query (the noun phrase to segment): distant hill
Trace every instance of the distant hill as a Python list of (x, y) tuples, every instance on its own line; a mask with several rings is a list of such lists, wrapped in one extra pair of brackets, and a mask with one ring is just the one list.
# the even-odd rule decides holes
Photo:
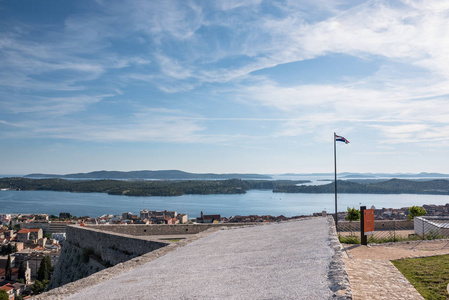
[(202, 174), (196, 173), (190, 173), (178, 170), (164, 170), (152, 171), (148, 170), (124, 172), (118, 171), (106, 171), (97, 171), (86, 173), (78, 173), (61, 175), (53, 174), (42, 174), (38, 173), (26, 175), (23, 177), (30, 178), (50, 178), (73, 179), (129, 179), (142, 180), (146, 179), (163, 180), (212, 180), (235, 179), (272, 179), (272, 176), (257, 174), (241, 174), (237, 173), (223, 174), (206, 173)]
[(435, 173), (430, 173), (422, 172), (417, 174), (401, 173), (343, 173), (338, 177), (343, 178), (449, 178), (449, 174)]
[[(441, 179), (421, 181), (401, 179), (392, 179), (388, 180), (369, 183), (359, 183), (346, 180), (338, 180), (338, 192), (341, 193), (378, 194), (424, 194), (449, 195), (449, 180)], [(315, 186), (291, 185), (276, 186), (273, 191), (275, 192), (292, 193), (335, 193), (335, 186), (333, 182), (329, 184)]]
[[(449, 178), (449, 174), (437, 173), (429, 173), (423, 172), (415, 174), (409, 173), (363, 173), (347, 172), (338, 173), (338, 178), (343, 179), (365, 179), (388, 178)], [(287, 173), (285, 174), (280, 174), (277, 176), (315, 176), (313, 177), (320, 176), (327, 177), (334, 176), (334, 173)]]

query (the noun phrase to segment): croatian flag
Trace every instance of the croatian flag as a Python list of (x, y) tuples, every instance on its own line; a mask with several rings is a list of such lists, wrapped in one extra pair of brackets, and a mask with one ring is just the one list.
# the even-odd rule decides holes
[(347, 144), (350, 142), (345, 138), (341, 136), (335, 135), (335, 140), (338, 141), (343, 142)]

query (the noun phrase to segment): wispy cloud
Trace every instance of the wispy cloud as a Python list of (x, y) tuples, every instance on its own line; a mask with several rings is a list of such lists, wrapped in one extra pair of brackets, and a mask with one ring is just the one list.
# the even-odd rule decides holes
[[(0, 35), (0, 107), (13, 114), (67, 116), (84, 111), (115, 94), (117, 88), (123, 91), (135, 85), (155, 87), (162, 93), (173, 94), (198, 90), (206, 86), (215, 94), (232, 92), (232, 97), (220, 97), (220, 101), (236, 103), (246, 108), (263, 107), (274, 112), (266, 118), (253, 118), (253, 121), (282, 120), (274, 136), (302, 136), (305, 127), (326, 130), (335, 126), (348, 127), (349, 119), (380, 131), (387, 141), (405, 141), (411, 132), (397, 132), (399, 123), (408, 128), (422, 127), (414, 132), (429, 138), (445, 139), (445, 134), (437, 134), (449, 121), (449, 110), (446, 105), (449, 93), (449, 41), (444, 38), (449, 24), (447, 1), (398, 1), (372, 0), (361, 3), (354, 1), (274, 1), (270, 3), (255, 0), (205, 3), (196, 1), (96, 1), (93, 10), (70, 15), (59, 25), (17, 23)], [(272, 77), (269, 68), (300, 61), (308, 61), (335, 53), (379, 63), (377, 70), (354, 79), (341, 77), (325, 83), (283, 83)], [(172, 140), (180, 140), (183, 135), (197, 141), (209, 134), (197, 134), (208, 129), (201, 120), (251, 120), (251, 117), (215, 118), (187, 114), (176, 118), (156, 118), (154, 125), (126, 120), (116, 131), (122, 139), (135, 140), (156, 137), (158, 132), (173, 132), (167, 136), (176, 136), (175, 127), (185, 133)], [(92, 124), (98, 133), (103, 124)], [(70, 126), (62, 126), (59, 130), (70, 130)], [(103, 136), (112, 136), (107, 129)], [(53, 95), (42, 95), (51, 90)]]

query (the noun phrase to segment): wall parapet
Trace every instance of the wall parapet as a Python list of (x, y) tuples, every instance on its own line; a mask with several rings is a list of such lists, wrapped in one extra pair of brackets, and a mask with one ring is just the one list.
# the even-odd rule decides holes
[[(414, 224), (413, 220), (375, 220), (375, 231), (382, 231), (403, 230), (414, 230)], [(360, 221), (351, 221), (353, 222), (345, 221), (338, 221), (338, 232), (360, 231)]]
[(171, 225), (163, 224), (152, 224), (148, 225), (142, 224), (113, 225), (88, 225), (84, 228), (94, 229), (113, 233), (130, 235), (135, 236), (165, 235), (173, 235), (196, 234), (212, 228), (229, 227), (238, 227), (258, 224), (262, 223), (220, 223), (216, 224), (175, 224)]
[(100, 257), (102, 261), (111, 265), (115, 265), (133, 258), (155, 250), (168, 245), (168, 243), (166, 243), (139, 238), (138, 236), (128, 236), (124, 234), (109, 232), (105, 232), (97, 228), (74, 226), (67, 226), (67, 241), (80, 248), (87, 249), (91, 249), (96, 256)]
[(51, 280), (49, 288), (53, 289), (66, 284), (80, 279), (105, 269), (167, 246), (171, 243), (149, 240), (142, 237), (103, 231), (93, 228), (77, 226), (72, 226), (67, 226), (67, 238), (63, 245), (62, 251)]

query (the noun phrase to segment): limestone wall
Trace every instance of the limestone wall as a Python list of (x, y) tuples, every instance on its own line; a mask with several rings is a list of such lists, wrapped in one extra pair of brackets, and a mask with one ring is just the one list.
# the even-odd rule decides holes
[(129, 260), (136, 257), (166, 246), (169, 244), (164, 242), (151, 241), (135, 236), (110, 232), (103, 232), (97, 229), (77, 226), (67, 226), (67, 239), (64, 243), (60, 257), (51, 280), (50, 287), (51, 289), (82, 278), (109, 267)]
[(142, 224), (122, 225), (88, 225), (87, 228), (96, 229), (103, 231), (136, 236), (161, 235), (168, 235), (191, 234), (196, 234), (211, 228), (224, 227), (240, 226), (245, 225), (253, 225), (250, 223), (227, 223), (223, 224), (178, 224), (174, 225), (158, 224), (146, 225)]

